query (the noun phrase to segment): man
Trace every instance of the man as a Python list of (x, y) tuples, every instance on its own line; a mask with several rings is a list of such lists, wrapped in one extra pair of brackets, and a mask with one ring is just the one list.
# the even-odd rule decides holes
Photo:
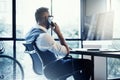
[[(40, 52), (40, 56), (43, 62), (44, 68), (44, 73), (46, 77), (47, 78), (53, 80), (66, 80), (66, 78), (72, 75), (73, 75), (74, 79), (77, 80), (89, 80), (92, 72), (92, 62), (90, 60), (84, 59), (75, 59), (68, 57), (64, 57), (60, 59), (57, 57), (62, 56), (64, 56), (70, 53), (69, 48), (65, 41), (65, 40), (60, 30), (59, 26), (55, 23), (51, 22), (49, 18), (52, 17), (49, 14), (48, 8), (42, 7), (40, 8), (38, 8), (35, 13), (36, 22), (37, 22), (36, 26), (33, 27), (27, 35), (26, 38), (27, 41), (30, 42), (35, 41), (35, 43)], [(54, 40), (52, 36), (47, 33), (47, 31), (50, 27), (57, 35), (59, 39), (60, 43), (58, 43)], [(36, 36), (37, 34), (37, 38)]]

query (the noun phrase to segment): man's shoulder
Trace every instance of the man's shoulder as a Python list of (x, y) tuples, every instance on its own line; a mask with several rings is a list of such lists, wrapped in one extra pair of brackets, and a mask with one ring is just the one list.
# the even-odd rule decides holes
[(43, 41), (48, 41), (48, 42), (52, 40), (53, 42), (54, 39), (50, 34), (46, 33), (41, 33), (40, 35), (39, 33), (38, 39), (42, 40)]
[(38, 28), (33, 28), (30, 30), (34, 33), (38, 32), (39, 33), (45, 33), (42, 29)]

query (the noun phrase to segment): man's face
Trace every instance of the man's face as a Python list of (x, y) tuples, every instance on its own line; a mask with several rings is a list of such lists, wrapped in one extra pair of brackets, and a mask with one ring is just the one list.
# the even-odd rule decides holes
[(44, 18), (45, 23), (44, 21), (44, 23), (47, 29), (51, 28), (50, 27), (49, 16), (49, 12), (45, 12), (43, 16)]

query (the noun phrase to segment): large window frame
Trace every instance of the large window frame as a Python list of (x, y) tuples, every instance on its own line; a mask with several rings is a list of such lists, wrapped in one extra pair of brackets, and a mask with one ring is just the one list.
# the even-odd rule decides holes
[[(17, 57), (16, 49), (17, 45), (16, 47), (16, 42), (19, 41), (24, 41), (24, 38), (17, 38), (16, 33), (16, 0), (11, 0), (12, 2), (12, 37), (11, 38), (7, 37), (1, 38), (3, 37), (0, 37), (0, 41), (13, 41), (13, 53), (12, 57), (16, 59), (17, 59), (16, 55)], [(66, 39), (66, 41), (81, 41), (82, 39), (81, 38), (77, 38), (73, 39), (69, 38), (70, 39)], [(15, 74), (16, 76), (16, 65), (14, 62), (13, 67), (13, 74), (14, 72), (13, 78)], [(54, 1), (51, 0), (51, 4), (52, 6), (52, 2)], [(16, 80), (15, 77), (14, 80)], [(57, 40), (59, 39), (54, 39)], [(51, 6), (51, 8), (52, 8), (52, 7)], [(80, 45), (81, 45), (81, 44), (80, 43)]]
[[(13, 53), (12, 57), (16, 59), (16, 0), (12, 0), (12, 37), (11, 38), (7, 37), (1, 38), (3, 37), (0, 37), (0, 41), (13, 41)], [(13, 66), (13, 78), (16, 73), (16, 65), (14, 61)], [(14, 77), (13, 79), (15, 79)]]

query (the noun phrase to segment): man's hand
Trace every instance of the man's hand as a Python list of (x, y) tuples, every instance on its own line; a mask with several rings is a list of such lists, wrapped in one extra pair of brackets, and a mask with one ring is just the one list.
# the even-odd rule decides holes
[(55, 29), (53, 26), (52, 28), (59, 38), (61, 45), (64, 45), (65, 46), (67, 50), (67, 54), (69, 54), (70, 50), (68, 46), (65, 41), (63, 36), (58, 25), (55, 23), (54, 22)]
[(57, 35), (61, 34), (61, 32), (59, 26), (55, 23), (54, 22), (54, 27), (52, 27), (52, 28)]

